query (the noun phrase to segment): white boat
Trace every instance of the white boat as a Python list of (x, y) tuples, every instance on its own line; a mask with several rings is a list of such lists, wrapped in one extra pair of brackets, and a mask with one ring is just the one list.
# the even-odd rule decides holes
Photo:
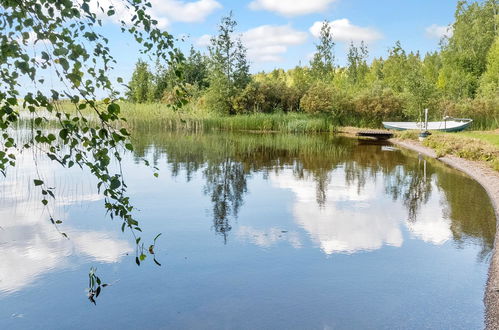
[(442, 121), (426, 122), (428, 123), (420, 122), (383, 122), (383, 126), (387, 129), (400, 130), (425, 130), (432, 131), (455, 132), (462, 131), (470, 126), (473, 120), (469, 119), (451, 118), (452, 119)]

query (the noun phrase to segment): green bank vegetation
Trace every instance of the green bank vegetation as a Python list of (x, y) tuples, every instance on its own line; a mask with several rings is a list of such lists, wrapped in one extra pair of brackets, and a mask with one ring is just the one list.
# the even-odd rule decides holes
[[(341, 126), (367, 126), (378, 127), (382, 120), (419, 120), (423, 108), (430, 108), (431, 119), (440, 119), (445, 116), (474, 118), (474, 129), (490, 129), (499, 127), (499, 66), (498, 5), (496, 0), (480, 1), (458, 1), (451, 37), (443, 37), (439, 51), (425, 54), (405, 51), (400, 42), (396, 42), (384, 58), (375, 58), (368, 63), (368, 47), (363, 43), (350, 45), (345, 66), (337, 66), (334, 39), (335, 32), (326, 21), (322, 26), (314, 57), (307, 65), (299, 65), (290, 70), (277, 69), (271, 72), (249, 73), (250, 64), (246, 57), (246, 49), (240, 38), (235, 38), (234, 33), (237, 23), (231, 14), (220, 21), (218, 34), (212, 37), (208, 52), (204, 54), (192, 47), (181, 66), (169, 66), (159, 60), (153, 68), (146, 62), (139, 61), (129, 85), (127, 96), (130, 102), (141, 104), (156, 103), (166, 105), (160, 110), (168, 113), (167, 104), (177, 101), (187, 93), (188, 98), (181, 110), (185, 120), (200, 118), (214, 120), (221, 126), (235, 127), (237, 121), (245, 122), (240, 126), (245, 129), (282, 129), (293, 132), (296, 124), (303, 131), (304, 120), (322, 116), (330, 119), (320, 119), (321, 123), (313, 123), (311, 131), (329, 129), (330, 125)], [(288, 114), (296, 116), (283, 124), (275, 123), (279, 120), (285, 121)], [(179, 79), (186, 83), (185, 88), (177, 88)], [(148, 113), (143, 118), (156, 118), (157, 113)], [(265, 119), (261, 114), (279, 114)], [(237, 120), (218, 117), (233, 117), (237, 115)]]
[(447, 155), (454, 155), (465, 159), (477, 161), (484, 161), (491, 167), (497, 171), (499, 171), (499, 148), (497, 144), (491, 143), (489, 139), (478, 138), (479, 136), (471, 134), (470, 136), (457, 134), (446, 134), (435, 134), (424, 140), (422, 144), (433, 149), (434, 149), (438, 157), (441, 157)]
[[(499, 133), (497, 129), (496, 131), (474, 131), (455, 133), (442, 133), (438, 132), (434, 133), (422, 142), (424, 146), (432, 148), (436, 153), (437, 157), (442, 157), (446, 155), (452, 155), (466, 159), (476, 161), (482, 161), (495, 170), (499, 172)], [(396, 137), (400, 139), (417, 140), (419, 135), (419, 131), (405, 131), (396, 133)]]

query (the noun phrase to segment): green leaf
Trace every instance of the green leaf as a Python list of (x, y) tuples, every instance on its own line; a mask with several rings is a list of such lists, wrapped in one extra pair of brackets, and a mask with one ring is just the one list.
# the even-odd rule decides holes
[(62, 48), (58, 48), (53, 51), (53, 54), (56, 56), (64, 56), (68, 54), (68, 50), (64, 48), (60, 47)]
[(65, 139), (63, 140), (67, 139), (69, 133), (67, 129), (61, 129), (59, 132), (59, 134), (60, 138)]
[(66, 59), (61, 57), (61, 58), (58, 59), (59, 63), (65, 71), (69, 70), (69, 63)]
[(41, 180), (35, 179), (34, 182), (35, 186), (39, 186), (43, 185), (44, 182)]
[(118, 114), (120, 111), (120, 107), (119, 105), (115, 103), (112, 103), (108, 105), (107, 109), (109, 113), (114, 114)]
[(119, 179), (115, 178), (114, 177), (111, 181), (110, 185), (110, 189), (113, 190), (114, 190), (118, 189), (121, 185), (121, 183)]

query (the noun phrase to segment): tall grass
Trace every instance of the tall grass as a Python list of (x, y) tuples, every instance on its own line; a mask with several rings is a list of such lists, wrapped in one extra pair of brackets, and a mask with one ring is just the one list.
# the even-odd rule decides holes
[(335, 126), (330, 116), (315, 116), (299, 113), (284, 113), (264, 114), (260, 113), (245, 115), (223, 116), (197, 111), (192, 111), (186, 112), (179, 110), (176, 111), (162, 104), (139, 104), (121, 103), (122, 113), (131, 127), (140, 127), (161, 128), (176, 131), (180, 130), (193, 131), (225, 130), (226, 131), (257, 131), (270, 132), (303, 133), (331, 132), (335, 131)]

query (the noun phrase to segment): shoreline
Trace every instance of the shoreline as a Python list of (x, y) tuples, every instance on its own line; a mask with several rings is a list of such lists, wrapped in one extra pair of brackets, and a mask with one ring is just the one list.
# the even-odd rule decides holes
[(484, 296), (485, 314), (485, 329), (499, 329), (499, 232), (499, 173), (488, 167), (481, 162), (468, 160), (450, 155), (438, 158), (433, 149), (421, 145), (419, 142), (410, 140), (402, 140), (394, 138), (387, 140), (401, 147), (415, 151), (428, 157), (435, 158), (452, 167), (466, 174), (479, 183), (486, 191), (491, 201), (496, 217), (496, 233), (494, 241), (494, 248), (491, 256)]

